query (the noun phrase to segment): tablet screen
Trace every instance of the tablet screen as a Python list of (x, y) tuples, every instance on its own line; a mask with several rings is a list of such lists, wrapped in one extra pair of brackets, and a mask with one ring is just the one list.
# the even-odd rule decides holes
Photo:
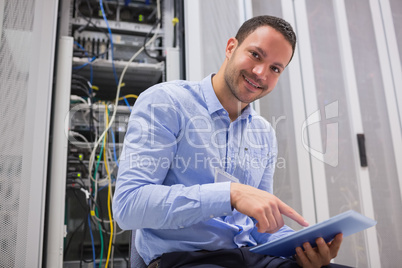
[(321, 236), (326, 242), (330, 242), (338, 233), (343, 233), (344, 237), (366, 229), (375, 225), (377, 222), (353, 210), (350, 210), (333, 217), (327, 220), (308, 227), (284, 237), (257, 246), (250, 249), (250, 251), (266, 255), (287, 257), (295, 254), (295, 248), (303, 245), (303, 243), (308, 242), (314, 247), (316, 246), (315, 240)]

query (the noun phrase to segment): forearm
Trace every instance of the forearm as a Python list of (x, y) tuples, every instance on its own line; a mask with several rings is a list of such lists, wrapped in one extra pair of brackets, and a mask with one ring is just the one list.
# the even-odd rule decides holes
[(113, 209), (114, 217), (122, 229), (138, 229), (142, 228), (165, 229), (176, 229), (186, 227), (213, 217), (226, 215), (231, 213), (230, 198), (228, 197), (231, 186), (227, 183), (196, 185), (188, 187), (181, 185), (175, 185), (169, 186), (149, 184), (143, 185), (139, 187), (129, 186), (130, 182), (123, 182), (118, 185), (114, 196)]

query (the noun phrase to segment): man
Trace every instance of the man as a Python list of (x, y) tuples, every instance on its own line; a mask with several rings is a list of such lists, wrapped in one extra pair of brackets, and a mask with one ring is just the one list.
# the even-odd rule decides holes
[(321, 238), (317, 240), (318, 248), (312, 248), (307, 242), (303, 248), (297, 248), (296, 260), (261, 255), (250, 252), (248, 248), (283, 236), (294, 231), (284, 225), (282, 213), (303, 226), (309, 225), (304, 218), (272, 194), (273, 176), (277, 154), (277, 148), (274, 130), (266, 120), (256, 114), (249, 104), (271, 92), (294, 54), (296, 38), (291, 26), (284, 20), (269, 16), (260, 16), (249, 20), (242, 25), (235, 38), (230, 38), (227, 43), (225, 59), (219, 71), (198, 82), (177, 81), (164, 83), (152, 87), (140, 95), (133, 108), (121, 158), (113, 205), (114, 217), (122, 229), (137, 229), (136, 248), (146, 263), (153, 267), (243, 267), (320, 267), (327, 264), (337, 255), (343, 236), (339, 235), (328, 245)]

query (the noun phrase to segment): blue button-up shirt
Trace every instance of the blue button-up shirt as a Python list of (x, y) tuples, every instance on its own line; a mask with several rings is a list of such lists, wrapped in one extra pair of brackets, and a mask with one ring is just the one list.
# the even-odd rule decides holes
[(255, 220), (232, 209), (230, 199), (230, 182), (214, 183), (215, 169), (218, 168), (237, 178), (241, 182), (272, 193), (273, 177), (277, 154), (277, 145), (274, 131), (269, 123), (248, 106), (236, 120), (231, 122), (228, 114), (219, 101), (213, 89), (211, 79), (211, 75), (199, 82), (175, 81), (155, 85), (141, 94), (133, 107), (122, 151), (113, 203), (113, 215), (122, 229), (137, 229), (136, 246), (139, 253), (147, 264), (152, 260), (167, 252), (178, 251), (215, 250), (251, 246), (284, 236), (293, 231), (285, 226), (275, 234), (259, 233), (255, 227)]

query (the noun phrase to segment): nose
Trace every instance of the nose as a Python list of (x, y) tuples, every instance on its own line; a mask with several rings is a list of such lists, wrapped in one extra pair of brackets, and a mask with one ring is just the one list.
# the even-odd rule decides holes
[(257, 64), (253, 69), (253, 73), (257, 75), (258, 79), (262, 80), (266, 80), (268, 75), (267, 72), (268, 66), (267, 66), (264, 64)]

